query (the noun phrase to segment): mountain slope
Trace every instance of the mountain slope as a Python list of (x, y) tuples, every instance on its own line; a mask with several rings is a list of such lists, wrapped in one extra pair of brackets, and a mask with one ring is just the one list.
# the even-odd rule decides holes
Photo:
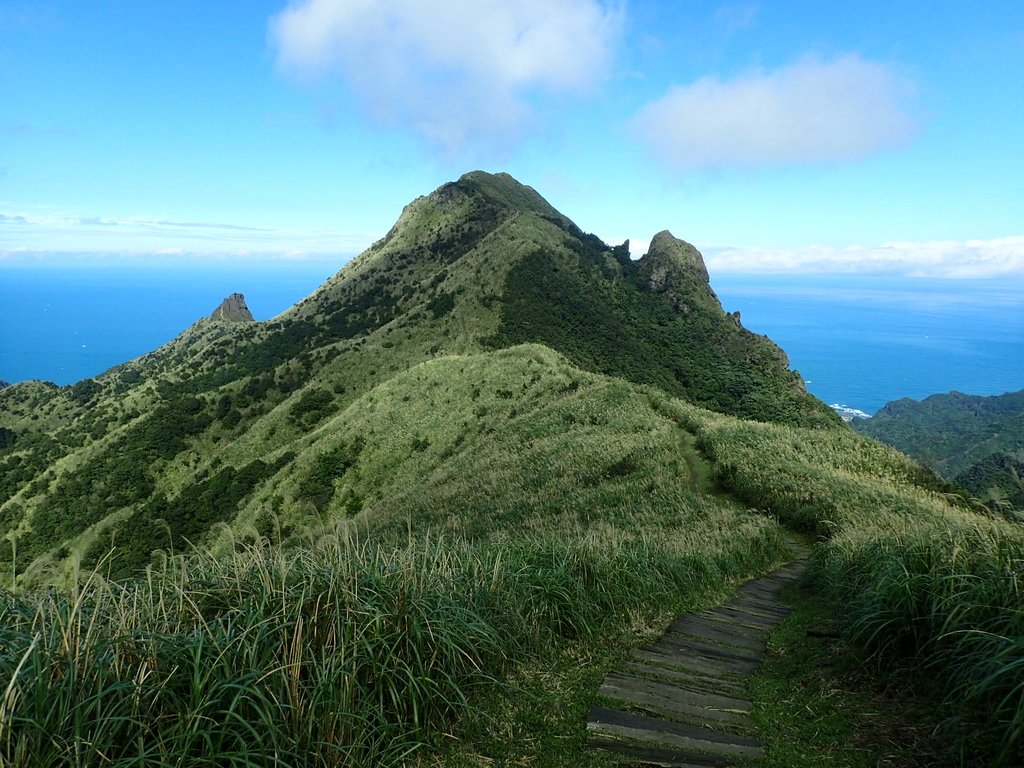
[(1024, 457), (1024, 390), (991, 397), (973, 396), (955, 392), (933, 395), (919, 402), (908, 398), (889, 403), (870, 419), (858, 421), (854, 426), (858, 431), (895, 447), (976, 494), (983, 501), (1007, 502), (1015, 509), (1024, 509), (1024, 487), (1020, 476)]
[(788, 370), (788, 361), (781, 349), (765, 337), (752, 334), (724, 312), (708, 282), (707, 272), (697, 250), (664, 230), (653, 238), (649, 253), (634, 263), (623, 248), (612, 252), (595, 238), (582, 237), (560, 259), (540, 250), (529, 254), (510, 270), (501, 295), (501, 321), (489, 343), (498, 347), (524, 342), (541, 342), (564, 353), (583, 367), (641, 383), (649, 383), (706, 408), (747, 418), (805, 425), (834, 424), (834, 416), (806, 394), (800, 376)]
[[(279, 484), (293, 485), (304, 464), (300, 457), (360, 398), (402, 372), (436, 357), (498, 350), (526, 342), (544, 343), (584, 369), (646, 384), (719, 411), (768, 421), (827, 426), (838, 423), (829, 409), (803, 391), (798, 375), (787, 370), (785, 356), (769, 339), (749, 333), (720, 308), (697, 250), (664, 232), (654, 238), (649, 254), (633, 263), (625, 247), (612, 248), (586, 234), (532, 190), (504, 174), (474, 172), (408, 204), (390, 232), (299, 304), (267, 323), (252, 322), (243, 298), (236, 295), (160, 349), (67, 388), (25, 383), (0, 390), (0, 425), (11, 433), (0, 456), (3, 477), (0, 526), (11, 548), (0, 548), (0, 562), (23, 573), (34, 560), (39, 574), (102, 547), (126, 520), (168, 520), (168, 545), (202, 539), (213, 526), (228, 522)], [(308, 500), (289, 492), (272, 509), (292, 526), (307, 519)], [(141, 539), (132, 561), (139, 566), (145, 556)]]
[[(561, 741), (567, 756), (590, 701), (580, 667), (596, 668), (593, 652), (623, 653), (682, 606), (711, 605), (736, 581), (786, 557), (785, 525), (815, 536), (815, 587), (840, 601), (843, 630), (878, 659), (918, 665), (970, 727), (963, 755), (1001, 753), (1012, 766), (1024, 739), (1024, 630), (1018, 579), (1024, 544), (1021, 526), (973, 511), (933, 473), (900, 453), (846, 429), (825, 406), (807, 395), (775, 344), (747, 332), (719, 306), (697, 250), (663, 231), (639, 262), (583, 232), (532, 191), (506, 176), (473, 173), (407, 205), (392, 231), (301, 303), (267, 323), (252, 322), (238, 296), (158, 350), (67, 388), (34, 381), (0, 389), (0, 579), (14, 588), (0, 600), (5, 649), (0, 666), (12, 728), (0, 744), (0, 763), (106, 765), (121, 758), (165, 764), (230, 759), (249, 765), (407, 765), (426, 744), (451, 743), (453, 721), (487, 704), (477, 694), (512, 670), (525, 715), (479, 715), (507, 738), (471, 764), (509, 759), (509, 734), (556, 733), (544, 742), (518, 739), (513, 751)], [(572, 688), (579, 713), (566, 709), (561, 696)], [(107, 583), (148, 567), (146, 579)], [(555, 711), (572, 725), (550, 729)]]

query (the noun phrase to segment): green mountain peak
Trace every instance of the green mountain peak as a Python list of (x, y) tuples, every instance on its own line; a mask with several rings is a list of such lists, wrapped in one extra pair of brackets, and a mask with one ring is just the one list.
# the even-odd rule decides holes
[[(411, 750), (448, 742), (463, 713), (509, 701), (480, 686), (506, 676), (559, 693), (559, 727), (579, 728), (579, 715), (562, 700), (589, 701), (594, 691), (575, 691), (611, 650), (624, 655), (675, 605), (711, 605), (726, 589), (786, 557), (788, 527), (829, 541), (816, 549), (815, 588), (839, 603), (852, 640), (887, 659), (918, 659), (925, 675), (949, 678), (948, 698), (966, 702), (964, 722), (1011, 761), (1021, 750), (1021, 611), (1016, 575), (1024, 558), (1024, 534), (1011, 515), (977, 514), (956, 489), (907, 457), (846, 429), (828, 407), (807, 394), (781, 349), (721, 309), (698, 249), (663, 230), (640, 261), (588, 234), (511, 176), (475, 171), (408, 204), (389, 233), (292, 309), (266, 322), (254, 322), (238, 294), (155, 351), (68, 387), (33, 381), (0, 388), (0, 576), (4, 632), (0, 660), (9, 692), (0, 764), (105, 764), (127, 760), (315, 764), (396, 765), (421, 758)], [(1024, 475), (1020, 445), (989, 441), (977, 447), (992, 450), (963, 477), (982, 488)], [(1017, 421), (1019, 395), (982, 402), (951, 395), (954, 427), (972, 427), (990, 412), (1001, 436)], [(515, 735), (539, 723), (533, 693), (526, 708), (498, 730)], [(800, 682), (780, 693), (781, 706), (804, 710)], [(505, 738), (493, 752), (466, 741), (473, 758), (510, 755)], [(561, 677), (530, 681), (543, 666)], [(231, 722), (194, 713), (235, 713)]]
[[(673, 271), (683, 270), (694, 274), (708, 284), (710, 279), (701, 254), (693, 245), (675, 237), (667, 230), (663, 230), (655, 235), (651, 241), (647, 254), (641, 259), (641, 263), (647, 263), (652, 272), (656, 270), (663, 275)], [(656, 284), (662, 283), (660, 278)]]
[[(408, 423), (425, 362), (505, 354), (506, 349), (541, 350), (508, 358), (499, 366), (536, 366), (529, 378), (559, 365), (658, 391), (724, 414), (792, 425), (835, 427), (839, 421), (827, 406), (808, 395), (777, 345), (742, 328), (720, 308), (698, 250), (664, 231), (656, 235), (645, 258), (633, 262), (625, 244), (613, 247), (582, 230), (532, 189), (505, 175), (473, 171), (406, 205), (391, 231), (291, 309), (266, 322), (254, 322), (240, 293), (229, 296), (210, 317), (201, 319), (157, 350), (69, 388), (20, 385), (0, 390), (0, 422), (15, 449), (0, 497), (4, 534), (15, 539), (26, 580), (48, 581), (50, 572), (82, 557), (90, 564), (117, 538), (124, 572), (143, 567), (154, 549), (201, 539), (219, 524), (262, 526), (271, 512), (294, 526), (308, 524), (310, 498), (337, 512), (363, 509), (383, 491), (364, 478), (344, 490), (322, 480), (363, 455), (386, 455), (374, 440), (405, 440), (365, 421), (363, 411), (382, 399), (390, 401), (397, 423)], [(456, 362), (443, 367), (451, 391), (481, 392), (459, 407), (467, 430), (493, 412), (482, 392), (493, 387), (487, 365)], [(498, 399), (517, 415), (542, 405), (519, 400), (533, 390), (508, 371)], [(419, 447), (437, 443), (436, 425), (411, 438)], [(425, 449), (415, 462), (447, 460)], [(325, 469), (309, 464), (322, 452)], [(431, 408), (454, 409), (441, 398)], [(402, 394), (387, 386), (402, 380)]]

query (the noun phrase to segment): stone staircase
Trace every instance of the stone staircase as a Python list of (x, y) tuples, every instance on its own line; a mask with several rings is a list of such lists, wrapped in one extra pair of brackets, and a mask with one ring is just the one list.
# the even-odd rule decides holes
[(593, 706), (587, 719), (588, 745), (612, 754), (619, 762), (634, 765), (671, 766), (677, 768), (720, 768), (763, 756), (763, 748), (749, 713), (753, 704), (743, 696), (743, 679), (760, 666), (764, 658), (767, 636), (790, 612), (777, 598), (782, 589), (799, 579), (806, 565), (804, 556), (768, 575), (740, 586), (736, 598), (724, 605), (701, 613), (678, 616), (655, 644), (635, 649), (629, 660), (606, 677), (599, 691), (603, 699), (616, 702), (614, 706)]

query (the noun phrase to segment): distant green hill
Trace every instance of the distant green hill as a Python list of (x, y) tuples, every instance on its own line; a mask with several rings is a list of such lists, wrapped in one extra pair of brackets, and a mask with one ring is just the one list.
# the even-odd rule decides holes
[(920, 402), (907, 398), (889, 403), (870, 419), (854, 422), (857, 431), (893, 446), (977, 495), (982, 501), (1009, 505), (1016, 510), (1024, 510), (1024, 488), (1021, 471), (1024, 467), (1024, 390), (997, 396), (971, 396), (956, 392), (931, 396)]

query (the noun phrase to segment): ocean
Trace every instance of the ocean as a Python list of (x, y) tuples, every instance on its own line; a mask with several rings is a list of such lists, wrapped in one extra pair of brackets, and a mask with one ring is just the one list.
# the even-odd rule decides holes
[(65, 385), (96, 375), (113, 366), (147, 353), (167, 342), (197, 320), (212, 313), (230, 293), (243, 293), (250, 310), (259, 321), (276, 316), (312, 292), (338, 269), (340, 265), (299, 261), (284, 263), (263, 262), (244, 266), (221, 263), (183, 267), (108, 266), (69, 268), (0, 267), (0, 379), (10, 383), (37, 378)]
[[(800, 372), (811, 392), (826, 402), (872, 413), (890, 400), (956, 390), (970, 394), (991, 395), (1024, 388), (1024, 279), (964, 281), (882, 277), (723, 275), (712, 278), (712, 285), (727, 311), (740, 311), (744, 327), (769, 336), (787, 352), (792, 367)], [(224, 264), (187, 267), (0, 268), (0, 380), (11, 382), (37, 378), (68, 385), (156, 348), (217, 307), (225, 296), (240, 291), (257, 320), (270, 319), (306, 296), (341, 267), (330, 263), (295, 261), (284, 264), (268, 262), (242, 268)]]
[(954, 390), (969, 394), (992, 395), (1024, 389), (1024, 277), (1008, 280), (947, 280), (916, 278), (825, 276), (728, 276), (711, 281), (727, 311), (739, 310), (744, 327), (769, 336), (787, 352), (792, 367), (802, 374), (809, 390), (824, 401), (872, 414), (889, 401), (905, 397), (917, 399)]

